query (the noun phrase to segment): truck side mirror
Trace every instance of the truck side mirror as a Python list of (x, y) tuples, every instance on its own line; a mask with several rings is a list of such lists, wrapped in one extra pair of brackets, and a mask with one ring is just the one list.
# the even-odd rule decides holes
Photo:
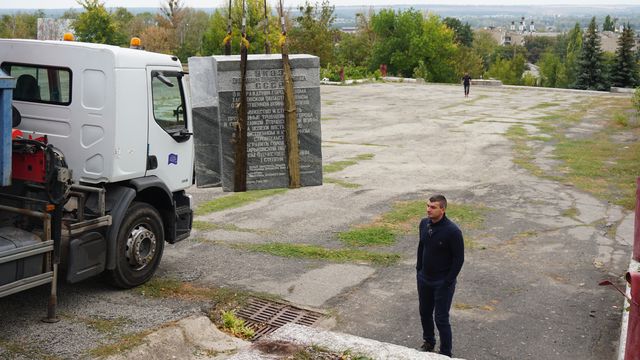
[(21, 121), (21, 115), (20, 113), (15, 106), (12, 105), (12, 127), (16, 127), (20, 125)]

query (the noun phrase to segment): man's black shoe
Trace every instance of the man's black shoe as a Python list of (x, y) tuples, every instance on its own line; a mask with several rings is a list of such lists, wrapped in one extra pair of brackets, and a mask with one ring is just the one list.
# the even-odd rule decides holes
[(432, 344), (425, 341), (420, 348), (421, 351), (429, 352), (433, 352), (435, 347), (435, 344)]

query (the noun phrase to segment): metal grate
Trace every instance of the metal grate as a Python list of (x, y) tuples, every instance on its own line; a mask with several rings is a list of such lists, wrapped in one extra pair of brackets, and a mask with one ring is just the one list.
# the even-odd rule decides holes
[(255, 331), (255, 334), (251, 340), (256, 340), (263, 336), (268, 334), (289, 323), (312, 326), (325, 315), (320, 313), (302, 309), (286, 304), (276, 302), (257, 298), (250, 298), (247, 305), (236, 314), (240, 317), (245, 320), (247, 325)]

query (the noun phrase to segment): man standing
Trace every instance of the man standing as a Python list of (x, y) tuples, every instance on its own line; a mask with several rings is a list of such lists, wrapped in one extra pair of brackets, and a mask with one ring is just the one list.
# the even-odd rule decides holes
[(462, 79), (463, 80), (463, 84), (465, 97), (468, 97), (470, 88), (470, 84), (471, 78), (467, 71), (465, 73)]
[(419, 244), (417, 254), (417, 284), (419, 299), (419, 309), (423, 331), (423, 344), (420, 350), (427, 351), (433, 351), (436, 343), (434, 331), (434, 317), (440, 338), (440, 354), (452, 357), (452, 334), (449, 319), (449, 313), (455, 289), (456, 279), (462, 267), (464, 260), (464, 246), (462, 233), (458, 226), (446, 217), (447, 200), (442, 194), (430, 197), (427, 203), (427, 217), (421, 220), (419, 227)]

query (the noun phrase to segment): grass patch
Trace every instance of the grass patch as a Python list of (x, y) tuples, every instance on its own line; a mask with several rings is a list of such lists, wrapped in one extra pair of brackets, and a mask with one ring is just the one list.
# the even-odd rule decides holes
[(143, 343), (146, 336), (153, 332), (153, 330), (147, 330), (137, 333), (131, 333), (124, 336), (118, 341), (115, 343), (102, 345), (89, 351), (89, 355), (94, 358), (103, 358), (114, 355), (122, 353), (131, 349)]
[(550, 107), (559, 106), (560, 106), (560, 104), (555, 102), (543, 102), (531, 107), (530, 110), (541, 109), (545, 109)]
[[(635, 209), (635, 201), (636, 179), (640, 171), (640, 143), (636, 141), (623, 146), (613, 141), (608, 131), (603, 131), (587, 139), (565, 139), (556, 145), (554, 155), (564, 163), (560, 170), (564, 173), (566, 181), (581, 189), (591, 193), (598, 197), (631, 210)], [(640, 136), (640, 132), (636, 130), (637, 136)]]
[(268, 189), (266, 190), (255, 190), (251, 191), (234, 193), (230, 195), (218, 198), (200, 205), (195, 212), (196, 215), (203, 215), (214, 212), (222, 211), (243, 206), (249, 203), (257, 201), (263, 198), (284, 193), (289, 189)]
[(63, 358), (53, 355), (44, 353), (43, 351), (30, 347), (31, 344), (28, 344), (10, 341), (0, 339), (0, 347), (3, 351), (3, 353), (0, 353), (0, 358), (5, 359), (10, 359), (23, 357), (29, 359), (55, 360), (59, 360)]
[(222, 325), (222, 329), (227, 332), (234, 336), (245, 339), (249, 339), (253, 337), (255, 333), (254, 330), (246, 326), (245, 321), (235, 315), (235, 311), (230, 310), (228, 311), (221, 311)]
[(101, 333), (106, 334), (114, 334), (118, 333), (120, 328), (127, 324), (131, 322), (129, 319), (122, 317), (118, 317), (114, 319), (109, 319), (97, 317), (91, 317), (89, 318), (79, 318), (81, 321), (91, 328)]
[(268, 230), (260, 229), (254, 229), (242, 228), (237, 226), (233, 224), (218, 224), (210, 222), (205, 221), (193, 220), (193, 228), (200, 231), (206, 231), (221, 230), (238, 232), (253, 233), (261, 234), (270, 232)]
[(179, 280), (171, 278), (156, 277), (135, 289), (141, 295), (154, 298), (178, 298), (186, 300), (209, 300), (215, 302), (216, 306), (225, 308), (229, 304), (239, 304), (244, 303), (249, 293), (239, 292), (224, 288), (220, 288), (200, 287), (188, 282), (183, 282)]
[(335, 144), (354, 145), (368, 146), (379, 147), (389, 147), (389, 145), (378, 144), (372, 143), (352, 143), (350, 142), (340, 141), (324, 140), (323, 143), (328, 144)]
[(579, 214), (580, 214), (578, 209), (574, 206), (570, 207), (572, 208), (567, 209), (562, 212), (562, 216), (567, 217), (574, 219), (576, 219)]
[(386, 227), (380, 227), (375, 226), (371, 227), (356, 228), (338, 234), (339, 239), (349, 246), (356, 246), (387, 245), (392, 245), (395, 241), (395, 236), (393, 232)]
[(326, 177), (324, 177), (323, 180), (324, 183), (330, 183), (346, 188), (353, 189), (361, 187), (362, 185), (345, 181), (338, 179)]
[(387, 266), (397, 263), (400, 259), (400, 255), (391, 253), (377, 253), (354, 249), (329, 249), (313, 245), (303, 244), (277, 243), (269, 243), (265, 244), (234, 244), (233, 247), (254, 251), (266, 253), (277, 256), (293, 258), (299, 258), (318, 259), (339, 262), (349, 262), (360, 261), (374, 264)]
[[(534, 163), (534, 159), (533, 148), (527, 143), (533, 139), (522, 125), (513, 125), (506, 131), (505, 136), (513, 142), (514, 146), (514, 156), (513, 161), (515, 164), (528, 171), (532, 174), (539, 177), (548, 177), (544, 171), (544, 170)], [(542, 141), (548, 141), (545, 137)]]
[(349, 158), (346, 160), (339, 161), (330, 163), (323, 166), (323, 173), (330, 173), (337, 172), (341, 171), (350, 166), (356, 165), (360, 161), (373, 159), (374, 155), (367, 153), (365, 154), (361, 154), (354, 157)]

